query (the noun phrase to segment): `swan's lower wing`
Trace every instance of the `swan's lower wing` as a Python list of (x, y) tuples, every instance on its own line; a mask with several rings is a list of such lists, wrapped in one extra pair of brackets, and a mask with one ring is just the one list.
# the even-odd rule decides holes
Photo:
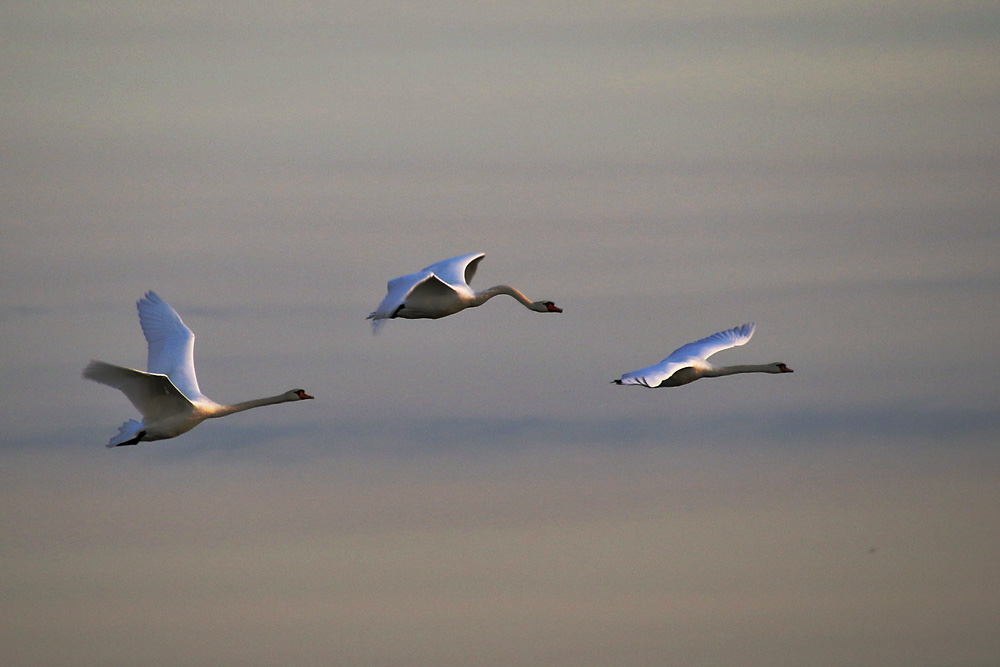
[(404, 308), (412, 316), (435, 318), (454, 313), (462, 309), (463, 305), (462, 298), (464, 291), (467, 296), (471, 296), (471, 291), (463, 284), (461, 292), (432, 273), (413, 287), (407, 296)]
[(423, 280), (427, 278), (429, 274), (422, 272), (404, 276), (390, 280), (387, 285), (387, 293), (376, 309), (367, 317), (374, 320), (373, 325), (378, 325), (380, 320), (394, 317), (401, 306), (405, 304), (407, 298), (412, 290)]
[(166, 375), (148, 373), (99, 361), (91, 361), (84, 370), (83, 377), (113, 387), (123, 392), (129, 400), (147, 421), (154, 421), (164, 417), (180, 413), (191, 408), (192, 402), (182, 394)]
[(620, 384), (639, 385), (653, 388), (658, 386), (673, 375), (676, 371), (692, 365), (688, 363), (665, 360), (664, 362), (621, 375)]

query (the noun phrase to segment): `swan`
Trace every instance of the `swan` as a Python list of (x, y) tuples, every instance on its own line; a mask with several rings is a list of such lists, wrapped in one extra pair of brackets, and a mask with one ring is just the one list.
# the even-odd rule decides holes
[(720, 351), (746, 344), (754, 333), (755, 325), (752, 321), (680, 347), (658, 364), (624, 374), (611, 382), (621, 385), (639, 385), (651, 388), (681, 386), (704, 377), (715, 377), (743, 373), (789, 373), (794, 372), (783, 363), (778, 362), (769, 364), (717, 367), (708, 362), (707, 358)]
[(366, 319), (371, 319), (374, 333), (385, 320), (399, 317), (411, 319), (428, 318), (434, 319), (451, 315), (467, 308), (479, 306), (495, 296), (503, 294), (510, 295), (531, 311), (561, 313), (562, 309), (558, 307), (551, 301), (530, 301), (521, 291), (506, 285), (498, 285), (475, 293), (469, 285), (485, 253), (472, 253), (437, 262), (416, 273), (393, 279), (388, 282), (388, 293), (378, 307)]
[(142, 441), (151, 441), (172, 438), (189, 431), (206, 419), (220, 417), (262, 406), (315, 398), (301, 389), (294, 389), (279, 395), (227, 405), (217, 403), (201, 393), (196, 377), (193, 356), (195, 336), (172, 307), (150, 290), (137, 303), (140, 324), (148, 345), (147, 373), (101, 361), (91, 361), (83, 371), (83, 377), (121, 390), (143, 416), (142, 421), (129, 420), (120, 427), (119, 433), (108, 442), (108, 447), (135, 445)]

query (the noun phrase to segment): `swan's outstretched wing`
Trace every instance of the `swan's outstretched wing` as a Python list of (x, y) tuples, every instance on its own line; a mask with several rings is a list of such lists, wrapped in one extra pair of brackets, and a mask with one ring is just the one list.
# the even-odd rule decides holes
[(649, 387), (657, 387), (680, 369), (693, 366), (708, 366), (706, 359), (717, 352), (737, 346), (743, 345), (750, 340), (756, 325), (751, 322), (725, 331), (719, 332), (697, 341), (683, 345), (658, 364), (624, 374), (620, 380), (620, 384), (637, 384)]
[(198, 385), (195, 370), (193, 353), (195, 337), (192, 331), (186, 326), (173, 308), (150, 290), (137, 304), (141, 326), (148, 345), (148, 355), (147, 368), (148, 373), (168, 376), (173, 385), (190, 400), (196, 400), (204, 397)]
[(171, 381), (166, 375), (149, 373), (118, 366), (100, 361), (91, 361), (83, 372), (83, 377), (115, 388), (123, 392), (128, 399), (143, 416), (147, 423), (183, 412), (191, 407), (191, 402)]
[(458, 289), (468, 286), (475, 274), (481, 260), (485, 257), (485, 253), (474, 253), (443, 260), (425, 268), (421, 273), (428, 272), (435, 274), (441, 281)]
[(706, 359), (716, 353), (726, 349), (746, 344), (751, 338), (755, 329), (755, 323), (751, 322), (721, 332), (682, 346), (670, 354), (663, 362), (668, 362), (672, 360), (684, 360), (694, 358)]

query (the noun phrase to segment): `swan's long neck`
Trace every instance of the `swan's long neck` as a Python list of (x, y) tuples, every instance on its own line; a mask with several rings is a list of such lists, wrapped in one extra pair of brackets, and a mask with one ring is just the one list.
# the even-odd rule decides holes
[(714, 377), (745, 373), (781, 373), (782, 371), (774, 364), (758, 364), (756, 365), (737, 365), (722, 367), (714, 367), (704, 371), (702, 377)]
[(540, 303), (534, 302), (530, 300), (521, 292), (515, 288), (505, 285), (498, 285), (475, 293), (473, 298), (472, 305), (477, 306), (481, 305), (493, 297), (504, 294), (512, 297), (529, 309), (539, 311), (547, 311), (546, 307)]
[(259, 407), (287, 402), (290, 400), (287, 394), (280, 394), (280, 395), (250, 400), (230, 405), (222, 405), (210, 417), (220, 417)]

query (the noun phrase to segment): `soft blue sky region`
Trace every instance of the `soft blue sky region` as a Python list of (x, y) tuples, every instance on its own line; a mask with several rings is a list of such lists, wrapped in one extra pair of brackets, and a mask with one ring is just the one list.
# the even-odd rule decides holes
[[(1000, 10), (986, 2), (444, 3), (60, 3), (7, 2), (0, 11), (0, 152), (0, 489), (0, 653), (9, 664), (682, 665), (981, 665), (1000, 655), (1000, 537), (997, 327), (999, 310)], [(318, 400), (238, 414), (170, 441), (110, 452), (102, 446), (134, 410), (119, 393), (79, 378), (89, 358), (142, 367), (146, 354), (133, 303), (149, 288), (174, 305), (198, 336), (196, 354), (202, 390), (219, 401), (236, 401), (302, 386)], [(473, 286), (507, 283), (564, 307), (563, 315), (537, 315), (504, 298), (441, 321), (392, 321), (374, 338), (364, 317), (382, 300), (386, 281), (451, 255), (486, 251)], [(790, 376), (737, 376), (659, 392), (611, 386), (608, 380), (663, 358), (676, 346), (749, 320), (759, 325), (749, 345), (719, 354), (718, 363), (787, 362)]]

